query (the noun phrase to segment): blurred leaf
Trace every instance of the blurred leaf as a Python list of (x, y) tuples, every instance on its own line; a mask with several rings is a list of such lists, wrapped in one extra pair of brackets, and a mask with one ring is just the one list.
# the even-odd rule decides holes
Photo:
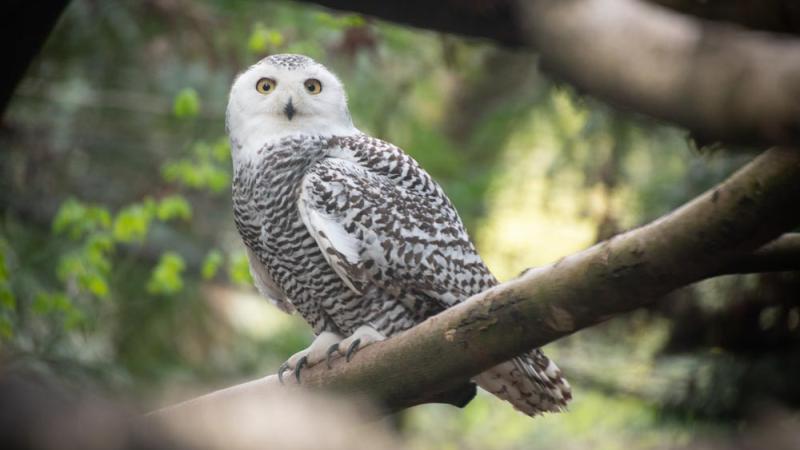
[(208, 253), (203, 263), (201, 272), (203, 279), (209, 280), (215, 276), (223, 262), (223, 257), (221, 253), (217, 250), (213, 250)]
[(141, 241), (146, 237), (153, 214), (149, 205), (145, 204), (136, 204), (126, 207), (118, 213), (114, 221), (113, 230), (114, 239), (120, 242), (129, 243), (136, 241)]
[(32, 307), (33, 312), (40, 315), (44, 315), (56, 312), (64, 312), (74, 309), (71, 300), (65, 294), (60, 292), (50, 293), (43, 293), (36, 294)]
[(172, 195), (161, 199), (158, 205), (156, 214), (159, 220), (164, 221), (175, 219), (190, 220), (192, 213), (191, 206), (187, 200), (183, 196), (177, 195)]
[(184, 88), (175, 96), (173, 107), (173, 112), (176, 117), (181, 118), (191, 118), (198, 115), (200, 108), (200, 101), (198, 93), (192, 88)]
[(16, 309), (16, 299), (7, 283), (3, 282), (0, 282), (0, 305), (6, 309), (12, 310)]
[(231, 160), (230, 145), (228, 138), (224, 137), (218, 140), (213, 144), (211, 152), (213, 158), (217, 161), (221, 163), (227, 163)]
[(320, 26), (339, 30), (346, 28), (362, 27), (366, 22), (362, 16), (355, 14), (348, 14), (335, 16), (331, 14), (323, 12), (320, 12), (315, 15), (315, 20)]
[(228, 271), (229, 277), (233, 283), (245, 286), (252, 286), (253, 282), (249, 267), (249, 262), (245, 252), (238, 252), (230, 256), (230, 262)]
[(269, 30), (262, 22), (258, 22), (254, 25), (248, 41), (248, 48), (250, 52), (259, 54), (265, 52), (269, 49), (276, 49), (282, 45), (284, 41), (283, 35), (279, 31), (273, 30)]
[(183, 281), (182, 274), (185, 269), (185, 264), (183, 258), (175, 252), (165, 252), (161, 257), (156, 267), (154, 268), (146, 287), (147, 291), (152, 294), (161, 294), (170, 295), (181, 291), (183, 287)]
[(92, 272), (86, 274), (80, 278), (80, 285), (86, 289), (94, 295), (100, 298), (105, 298), (109, 292), (109, 287), (106, 279), (96, 272)]
[(98, 230), (107, 229), (111, 224), (111, 213), (105, 208), (97, 206), (84, 204), (74, 199), (68, 199), (62, 203), (53, 221), (53, 230), (57, 233), (66, 233), (71, 239), (77, 239), (86, 234)]
[(5, 250), (3, 245), (0, 245), (0, 281), (4, 281), (8, 279), (8, 270), (6, 260)]
[(223, 169), (207, 161), (205, 162), (195, 163), (190, 160), (184, 159), (178, 161), (167, 163), (162, 168), (162, 174), (165, 180), (169, 182), (176, 182), (190, 188), (201, 189), (208, 189), (215, 193), (221, 192), (230, 184), (230, 177), (228, 169)]

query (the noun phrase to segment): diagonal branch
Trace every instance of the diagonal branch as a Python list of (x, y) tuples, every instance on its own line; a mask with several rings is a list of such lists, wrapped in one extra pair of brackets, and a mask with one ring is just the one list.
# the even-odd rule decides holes
[[(444, 393), (462, 386), (471, 377), (496, 364), (531, 348), (541, 346), (581, 329), (642, 306), (674, 289), (730, 270), (750, 255), (756, 260), (766, 255), (780, 255), (785, 248), (796, 249), (797, 236), (790, 236), (760, 249), (763, 245), (800, 223), (800, 210), (794, 206), (800, 195), (800, 151), (776, 149), (763, 154), (724, 182), (672, 213), (650, 224), (623, 234), (543, 268), (526, 272), (523, 276), (484, 292), (428, 320), (399, 336), (365, 348), (349, 363), (337, 359), (330, 370), (320, 364), (303, 372), (302, 384), (309, 387), (339, 390), (376, 399), (393, 410), (435, 400)], [(281, 388), (274, 375), (220, 391), (153, 413), (155, 418), (171, 416), (199, 408), (215, 408), (219, 403), (242, 397), (268, 402)]]

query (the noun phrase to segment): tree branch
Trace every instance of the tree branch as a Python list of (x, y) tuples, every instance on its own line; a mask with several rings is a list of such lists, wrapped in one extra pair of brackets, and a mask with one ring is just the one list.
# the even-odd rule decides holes
[[(750, 145), (800, 145), (800, 41), (697, 19), (659, 6), (635, 0), (513, 0), (442, 2), (391, 0), (380, 2), (365, 0), (308, 0), (325, 6), (355, 11), (414, 26), (490, 39), (512, 46), (527, 46), (540, 53), (542, 66), (555, 76), (604, 101), (687, 128), (702, 142), (713, 141)], [(723, 8), (718, 0), (704, 7), (692, 6), (700, 2), (660, 0), (674, 7), (689, 11), (701, 11), (712, 17), (745, 17), (752, 8)], [(798, 9), (776, 0), (771, 2), (780, 12), (770, 11), (771, 17), (800, 17)]]
[[(543, 268), (526, 272), (523, 276), (486, 291), (428, 320), (399, 336), (363, 349), (348, 364), (339, 358), (329, 370), (322, 364), (302, 371), (303, 386), (344, 391), (378, 400), (391, 411), (427, 402), (463, 385), (471, 377), (504, 360), (620, 314), (642, 306), (674, 289), (726, 271), (741, 261), (771, 260), (788, 248), (796, 249), (796, 235), (780, 240), (759, 250), (755, 250), (800, 223), (800, 210), (794, 206), (800, 194), (800, 151), (776, 149), (765, 153), (718, 186), (677, 210), (648, 225), (628, 232)], [(207, 395), (154, 413), (154, 418), (179, 414), (198, 408), (212, 408), (217, 404), (241, 396), (268, 401), (281, 389), (274, 375)]]
[(718, 272), (716, 275), (757, 273), (792, 271), (800, 271), (800, 233), (791, 233), (780, 237), (756, 250), (750, 254), (738, 259)]
[(23, 0), (12, 0), (3, 3), (3, 13), (0, 17), (0, 41), (3, 48), (3, 64), (4, 70), (0, 71), (0, 119), (16, 86), (22, 78), (31, 62), (35, 58), (68, 2), (68, 0), (54, 0), (34, 2)]
[(577, 1), (538, 0), (520, 3), (527, 42), (541, 53), (542, 65), (559, 77), (604, 100), (690, 129), (702, 140), (719, 140), (740, 144), (784, 143), (793, 144), (800, 142), (800, 41), (704, 22), (635, 0), (583, 0)]

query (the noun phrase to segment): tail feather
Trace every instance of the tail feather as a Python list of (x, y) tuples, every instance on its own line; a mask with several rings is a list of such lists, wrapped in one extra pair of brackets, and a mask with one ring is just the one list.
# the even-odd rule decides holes
[(528, 415), (534, 416), (544, 412), (558, 412), (566, 409), (567, 402), (572, 398), (570, 384), (562, 377), (560, 369), (537, 348), (529, 352), (493, 367), (477, 376), (474, 380), (480, 386), (494, 395), (511, 403), (515, 408)]

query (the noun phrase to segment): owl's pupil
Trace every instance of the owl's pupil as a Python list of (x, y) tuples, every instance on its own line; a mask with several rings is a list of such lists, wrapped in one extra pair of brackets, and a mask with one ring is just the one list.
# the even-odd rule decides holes
[(314, 85), (310, 83), (306, 85), (308, 91), (313, 92), (315, 89)]

